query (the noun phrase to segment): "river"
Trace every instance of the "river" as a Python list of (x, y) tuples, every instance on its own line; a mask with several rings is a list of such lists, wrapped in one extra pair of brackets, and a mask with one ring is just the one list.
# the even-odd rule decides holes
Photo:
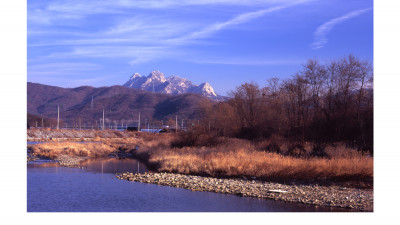
[(28, 162), (27, 167), (27, 212), (34, 212), (345, 212), (350, 210), (345, 209), (313, 206), (301, 204), (270, 200), (236, 196), (237, 195), (222, 194), (207, 192), (194, 192), (187, 189), (125, 181), (117, 179), (114, 173), (125, 172), (137, 172), (139, 163), (139, 173), (149, 171), (145, 166), (134, 159), (123, 159), (109, 158), (89, 160), (82, 164), (83, 168), (73, 168), (59, 167), (57, 163), (50, 161), (44, 161)]

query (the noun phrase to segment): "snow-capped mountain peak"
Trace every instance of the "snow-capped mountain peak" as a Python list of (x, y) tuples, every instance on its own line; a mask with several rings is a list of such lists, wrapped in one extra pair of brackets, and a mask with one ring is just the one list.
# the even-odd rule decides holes
[(212, 96), (217, 96), (217, 95), (214, 90), (208, 82), (201, 84), (200, 86), (203, 91)]
[(197, 93), (215, 100), (219, 100), (224, 98), (216, 94), (214, 90), (208, 82), (203, 83), (199, 85), (195, 85), (189, 80), (175, 75), (165, 78), (163, 73), (159, 71), (155, 70), (145, 77), (141, 77), (139, 73), (135, 73), (123, 86), (140, 89), (148, 91), (154, 91), (159, 93), (170, 94), (196, 93)]
[(159, 81), (163, 83), (166, 81), (166, 80), (163, 73), (157, 70), (153, 71), (149, 74), (147, 78), (151, 78), (153, 80)]
[(216, 98), (218, 96), (214, 91), (210, 84), (206, 82), (204, 83), (203, 83), (198, 86), (195, 87), (190, 91), (194, 93), (199, 93), (209, 98)]
[(190, 81), (185, 78), (180, 77), (176, 75), (171, 75), (173, 76), (170, 76), (166, 79), (169, 81), (175, 82), (178, 81)]
[(138, 73), (134, 73), (136, 74), (132, 75), (130, 79), (140, 78), (142, 76)]
[(177, 86), (183, 87), (186, 88), (190, 88), (188, 87), (193, 86), (192, 82), (187, 79), (179, 77), (179, 76), (174, 75), (167, 78), (168, 83), (169, 81), (172, 85)]

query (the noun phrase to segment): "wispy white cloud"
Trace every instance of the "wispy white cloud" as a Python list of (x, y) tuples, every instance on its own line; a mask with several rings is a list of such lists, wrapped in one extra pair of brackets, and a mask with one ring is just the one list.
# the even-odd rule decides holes
[(139, 46), (117, 45), (115, 46), (84, 46), (74, 47), (73, 51), (63, 52), (58, 52), (50, 54), (47, 58), (51, 59), (55, 58), (60, 59), (78, 59), (83, 57), (86, 58), (129, 58), (129, 64), (133, 65), (146, 62), (160, 58), (174, 57), (180, 54), (180, 51), (176, 50), (172, 51), (170, 47), (154, 46)]
[(73, 81), (69, 81), (69, 85), (72, 85), (71, 82), (75, 82), (80, 85), (85, 84), (90, 84), (94, 82), (98, 82), (109, 78), (106, 76), (97, 76), (94, 78), (86, 78), (91, 71), (100, 71), (104, 68), (102, 65), (94, 63), (68, 62), (47, 63), (43, 62), (35, 62), (37, 63), (28, 62), (27, 71), (28, 77), (35, 78), (34, 82), (45, 83), (58, 83), (64, 85), (66, 77), (70, 78), (74, 77)]
[[(237, 25), (246, 23), (270, 13), (290, 7), (303, 1), (298, 1), (295, 3), (271, 7), (266, 9), (240, 14), (224, 22), (219, 22), (203, 26), (181, 22), (164, 20), (163, 18), (151, 17), (141, 17), (137, 16), (121, 21), (116, 25), (111, 27), (106, 31), (92, 34), (92, 38), (82, 39), (73, 39), (41, 42), (29, 44), (29, 47), (34, 47), (60, 45), (96, 45), (100, 44), (104, 45), (111, 44), (144, 43), (156, 45), (162, 44), (175, 45), (184, 45), (192, 42), (197, 39), (204, 39), (209, 37), (221, 30)], [(82, 36), (88, 35), (86, 32)]]
[(128, 0), (121, 0), (116, 2), (118, 5), (139, 8), (167, 8), (183, 6), (188, 6), (211, 5), (225, 5), (246, 6), (264, 6), (274, 4), (283, 4), (297, 2), (300, 0), (134, 0), (136, 1)]
[(51, 2), (46, 8), (46, 10), (61, 13), (77, 15), (88, 15), (106, 13), (122, 13), (124, 9), (120, 9), (118, 2), (110, 1), (105, 1), (89, 0), (83, 1), (69, 0), (67, 1), (59, 1)]
[[(181, 36), (201, 25), (182, 21), (176, 21), (157, 16), (145, 16), (141, 15), (126, 19), (121, 19), (111, 26), (105, 28), (96, 32), (83, 30), (71, 32), (71, 31), (58, 30), (50, 29), (51, 30), (40, 29), (28, 30), (28, 36), (32, 37), (32, 41), (28, 42), (28, 47), (59, 46), (92, 45), (101, 45), (130, 44), (135, 45), (140, 44), (155, 45), (166, 44), (165, 40), (178, 36)], [(56, 35), (61, 38), (46, 40), (38, 39), (33, 39), (33, 36), (38, 36), (39, 35)], [(65, 38), (66, 34), (70, 37)]]
[(28, 18), (27, 16), (28, 25), (51, 25), (56, 21), (61, 21), (59, 20), (68, 21), (82, 19), (83, 17), (84, 16), (78, 14), (69, 12), (67, 13), (55, 13), (46, 9), (36, 8), (34, 9), (28, 9)]
[(149, 16), (147, 15), (141, 15), (139, 16), (135, 16), (128, 19), (121, 20), (116, 24), (108, 29), (104, 34), (109, 37), (115, 36), (119, 37), (122, 35), (130, 38), (134, 40), (142, 39), (144, 42), (161, 41), (167, 38), (177, 36), (196, 28), (198, 24), (181, 21), (174, 20), (172, 19), (154, 15)]
[(88, 0), (84, 1), (78, 0), (69, 0), (67, 1), (58, 1), (52, 2), (48, 5), (47, 10), (51, 11), (84, 15), (104, 13), (122, 13), (127, 8), (161, 9), (189, 6), (220, 5), (243, 6), (266, 6), (274, 4), (287, 4), (297, 2), (300, 0), (120, 0), (108, 1)]
[(110, 1), (88, 0), (83, 1), (79, 0), (59, 0), (50, 2), (47, 5), (38, 7), (28, 7), (28, 22), (35, 24), (53, 24), (65, 19), (80, 19), (90, 15), (103, 14), (115, 14), (113, 15), (121, 14), (128, 15), (132, 14), (129, 10), (137, 8), (144, 9), (161, 9), (182, 7), (220, 5), (233, 6), (247, 6), (266, 7), (278, 4), (290, 4), (302, 1), (313, 1), (311, 0), (116, 0)]
[(311, 45), (312, 50), (313, 49), (318, 49), (324, 47), (328, 41), (326, 35), (332, 30), (334, 26), (338, 24), (346, 21), (350, 19), (358, 16), (371, 10), (373, 9), (371, 8), (364, 8), (366, 9), (357, 10), (336, 18), (330, 20), (319, 26), (314, 33), (314, 41)]
[(87, 71), (98, 70), (102, 68), (102, 66), (98, 64), (90, 63), (74, 63), (66, 62), (62, 63), (48, 63), (34, 64), (28, 65), (28, 71), (44, 72), (55, 71), (53, 70), (72, 71)]
[(60, 40), (52, 42), (53, 41), (35, 43), (33, 44), (29, 44), (28, 47), (33, 47), (54, 46), (68, 46), (68, 45), (72, 46), (87, 45), (87, 46), (92, 45), (99, 45), (106, 46), (104, 45), (131, 43), (135, 42), (135, 39), (129, 38), (90, 38), (88, 39), (78, 39), (64, 40)]
[(256, 11), (244, 13), (236, 16), (233, 18), (224, 22), (218, 22), (207, 26), (199, 30), (193, 32), (185, 36), (168, 40), (169, 43), (174, 43), (181, 44), (193, 40), (193, 39), (206, 38), (221, 30), (226, 29), (234, 25), (246, 23), (270, 13), (285, 9), (302, 3), (309, 2), (306, 0), (300, 1), (293, 1), (290, 3)]
[[(90, 37), (94, 35), (92, 33), (84, 32), (71, 31), (52, 29), (38, 28), (36, 29), (28, 29), (27, 35), (32, 37), (34, 36), (38, 36), (42, 35), (43, 36), (47, 35), (60, 36), (69, 36), (86, 37)], [(45, 43), (49, 43), (48, 41)]]
[[(219, 31), (252, 21), (268, 14), (283, 10), (312, 0), (269, 0), (265, 1), (257, 0), (253, 1), (203, 0), (192, 0), (170, 1), (166, 0), (150, 1), (139, 1), (119, 0), (117, 1), (84, 1), (59, 1), (53, 2), (45, 8), (46, 15), (60, 14), (55, 18), (81, 16), (87, 14), (120, 12), (118, 8), (125, 7), (144, 7), (153, 8), (177, 6), (226, 4), (227, 5), (260, 6), (275, 5), (270, 7), (237, 15), (225, 21), (212, 23), (204, 25), (204, 20), (199, 22), (176, 20), (172, 18), (164, 18), (159, 15), (140, 15), (116, 17), (115, 21), (109, 22), (115, 24), (94, 32), (83, 29), (75, 29), (74, 33), (68, 38), (63, 37), (49, 40), (37, 38), (40, 33), (28, 43), (28, 47), (59, 46), (63, 48), (49, 55), (49, 58), (64, 58), (93, 57), (112, 58), (129, 57), (129, 64), (138, 64), (165, 57), (175, 56), (183, 53), (180, 46), (207, 41)], [(50, 16), (48, 20), (42, 21), (44, 23), (54, 23)], [(42, 27), (41, 32), (46, 31)], [(85, 38), (76, 38), (80, 36)]]
[(251, 66), (264, 66), (271, 65), (269, 66), (276, 65), (298, 65), (304, 62), (303, 58), (298, 60), (294, 59), (295, 60), (285, 59), (262, 59), (258, 58), (250, 59), (246, 57), (242, 57), (244, 58), (218, 59), (197, 59), (189, 60), (187, 61), (199, 64), (215, 64), (230, 65)]
[(68, 55), (74, 55), (80, 57), (82, 56), (87, 57), (95, 57), (108, 58), (131, 57), (139, 57), (142, 55), (148, 55), (153, 54), (157, 52), (161, 52), (166, 50), (166, 47), (154, 46), (86, 46), (84, 47), (77, 47)]

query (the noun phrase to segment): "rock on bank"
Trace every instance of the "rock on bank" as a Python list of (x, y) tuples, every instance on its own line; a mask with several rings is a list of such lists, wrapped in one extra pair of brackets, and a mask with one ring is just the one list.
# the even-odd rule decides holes
[(147, 173), (143, 174), (121, 173), (116, 175), (120, 179), (132, 181), (184, 188), (194, 191), (205, 191), (230, 194), (234, 194), (242, 196), (254, 197), (279, 200), (324, 206), (349, 208), (364, 211), (373, 211), (373, 190), (366, 189), (344, 188), (336, 186), (302, 185), (287, 185), (269, 182), (253, 181), (238, 179), (222, 179), (196, 176), (176, 174), (166, 173)]

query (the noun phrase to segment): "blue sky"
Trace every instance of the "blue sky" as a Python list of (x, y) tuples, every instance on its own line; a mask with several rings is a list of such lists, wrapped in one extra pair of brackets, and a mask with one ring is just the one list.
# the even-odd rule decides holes
[(263, 86), (270, 77), (288, 78), (301, 68), (307, 59), (314, 58), (324, 62), (351, 54), (364, 59), (373, 60), (373, 0), (367, 0), (194, 0), (116, 0), (112, 1), (90, 0), (74, 0), (52, 1), (28, 0), (27, 18), (28, 36), (27, 49), (28, 81), (64, 87), (75, 87), (83, 85), (100, 86), (123, 85), (135, 71), (146, 76), (153, 70), (159, 70), (167, 76), (176, 75), (192, 80), (196, 84), (208, 81), (214, 88), (216, 92), (223, 95), (243, 83), (253, 81)]

